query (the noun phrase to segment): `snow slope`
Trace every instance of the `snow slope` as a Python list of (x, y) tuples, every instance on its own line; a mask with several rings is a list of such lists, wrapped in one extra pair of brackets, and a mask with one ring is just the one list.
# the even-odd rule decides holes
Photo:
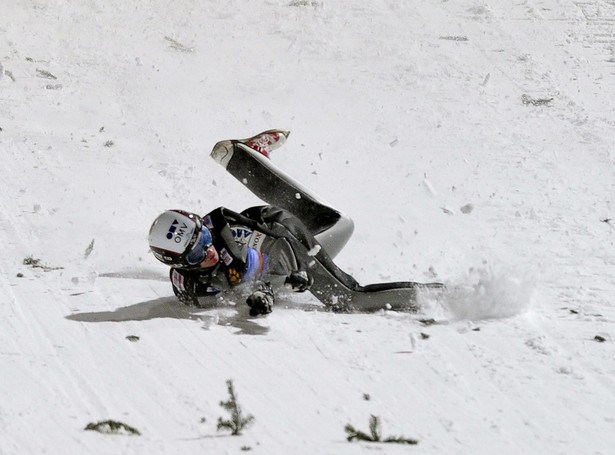
[[(243, 450), (265, 454), (478, 453), (611, 453), (615, 440), (615, 206), (615, 2), (608, 0), (528, 0), (514, 3), (489, 1), (316, 0), (181, 2), (0, 0), (0, 228), (0, 454), (50, 453), (133, 454), (237, 453)], [(272, 127), (291, 129), (290, 141), (273, 156), (277, 164), (356, 220), (356, 234), (336, 262), (363, 283), (402, 279), (446, 281), (448, 291), (437, 300), (426, 300), (421, 314), (338, 315), (316, 310), (309, 298), (286, 300), (267, 318), (250, 319), (241, 303), (208, 310), (188, 310), (175, 302), (164, 268), (148, 252), (146, 236), (151, 221), (162, 210), (179, 207), (203, 213), (221, 204), (239, 210), (259, 202), (207, 157), (217, 140), (248, 136)], [(233, 380), (243, 409), (255, 417), (255, 424), (237, 438), (215, 431), (228, 378)], [(344, 426), (349, 423), (366, 432), (370, 415), (380, 416), (383, 434), (418, 438), (417, 446), (345, 442)], [(83, 430), (87, 424), (110, 418), (138, 428), (142, 436), (105, 435)]]

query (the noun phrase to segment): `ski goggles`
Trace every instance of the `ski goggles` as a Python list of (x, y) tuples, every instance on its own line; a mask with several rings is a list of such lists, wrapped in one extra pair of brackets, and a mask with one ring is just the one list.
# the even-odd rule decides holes
[(207, 250), (212, 244), (212, 237), (211, 233), (207, 227), (202, 226), (199, 234), (197, 240), (192, 248), (185, 256), (185, 260), (187, 264), (192, 266), (199, 264), (205, 260), (207, 254)]

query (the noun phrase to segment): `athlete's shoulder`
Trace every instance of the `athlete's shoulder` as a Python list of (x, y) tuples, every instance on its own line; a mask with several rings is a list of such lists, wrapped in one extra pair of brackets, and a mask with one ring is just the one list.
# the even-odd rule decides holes
[(213, 229), (222, 225), (226, 224), (226, 219), (224, 213), (226, 208), (221, 206), (213, 210), (202, 216), (203, 224), (209, 229)]

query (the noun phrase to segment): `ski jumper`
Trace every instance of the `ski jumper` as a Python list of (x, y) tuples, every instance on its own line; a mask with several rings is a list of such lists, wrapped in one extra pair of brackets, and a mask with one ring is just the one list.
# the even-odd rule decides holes
[(309, 291), (325, 305), (337, 311), (374, 311), (384, 307), (411, 310), (416, 308), (416, 290), (425, 287), (441, 287), (438, 283), (423, 284), (408, 282), (385, 283), (363, 286), (333, 263), (333, 258), (341, 251), (351, 236), (354, 226), (350, 218), (326, 204), (313, 193), (275, 166), (268, 157), (238, 139), (216, 143), (210, 156), (255, 195), (268, 204), (249, 208), (240, 213), (221, 207), (203, 217), (204, 223), (212, 233), (213, 243), (220, 255), (220, 263), (213, 268), (201, 270), (170, 269), (175, 292), (183, 303), (199, 305), (198, 298), (213, 295), (236, 288), (241, 284), (249, 288), (251, 283), (268, 280), (275, 288), (283, 285), (286, 278), (293, 272), (304, 272), (314, 279)]

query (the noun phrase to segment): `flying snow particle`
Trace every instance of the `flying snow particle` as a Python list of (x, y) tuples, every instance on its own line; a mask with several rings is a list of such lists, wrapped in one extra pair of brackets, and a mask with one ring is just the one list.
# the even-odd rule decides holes
[(321, 249), (321, 247), (320, 245), (316, 245), (309, 251), (307, 252), (308, 256), (312, 256), (312, 257), (317, 255)]
[(437, 192), (431, 183), (426, 177), (422, 182), (423, 187), (433, 196), (437, 196)]

